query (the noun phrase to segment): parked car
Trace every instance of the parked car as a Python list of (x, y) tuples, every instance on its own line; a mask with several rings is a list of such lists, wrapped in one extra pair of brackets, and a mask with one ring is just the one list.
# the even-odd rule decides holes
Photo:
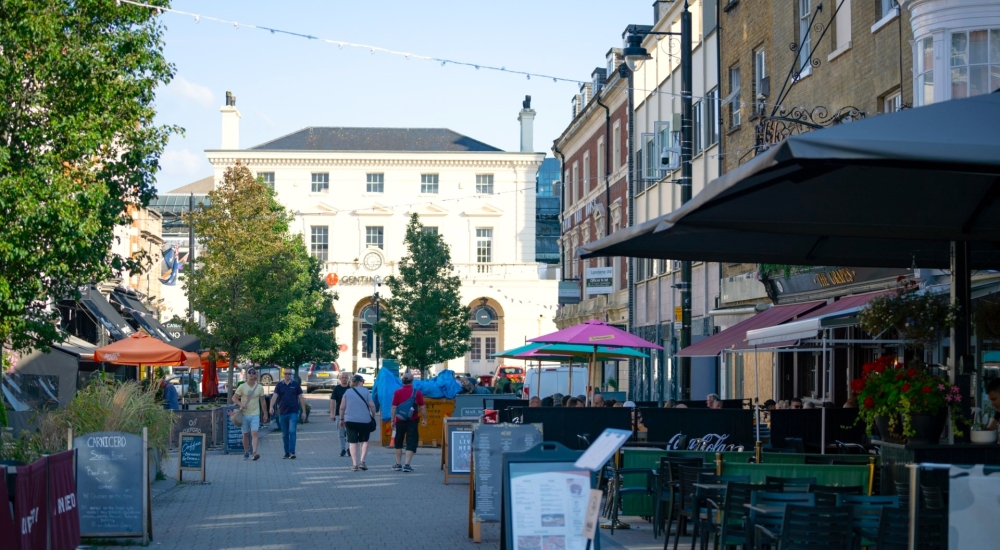
[(365, 378), (363, 383), (364, 387), (369, 388), (373, 387), (374, 382), (375, 378), (375, 367), (360, 367), (358, 370), (358, 374)]
[(306, 363), (300, 366), (299, 370), (299, 374), (305, 381), (304, 391), (307, 393), (317, 390), (323, 389), (332, 391), (333, 387), (339, 384), (338, 378), (340, 371), (339, 365), (334, 362), (321, 362), (319, 363)]
[[(218, 390), (221, 395), (227, 394), (229, 373), (229, 369), (219, 369), (217, 372), (218, 382)], [(234, 388), (239, 386), (240, 383), (245, 381), (245, 374), (243, 370), (239, 369), (235, 369), (233, 372), (233, 382)]]
[[(260, 383), (267, 386), (275, 384), (282, 379), (282, 367), (275, 365), (258, 366), (254, 365), (257, 370)], [(245, 369), (249, 367), (249, 365), (242, 369), (245, 376)]]
[(178, 396), (195, 396), (201, 393), (200, 374), (184, 373), (168, 377), (167, 382), (173, 385), (177, 391)]

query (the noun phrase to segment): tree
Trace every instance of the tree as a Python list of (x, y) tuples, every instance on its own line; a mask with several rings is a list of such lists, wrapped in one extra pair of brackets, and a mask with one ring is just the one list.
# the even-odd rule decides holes
[(419, 368), (422, 374), (432, 364), (447, 361), (468, 352), (471, 333), (468, 308), (460, 302), (460, 278), (453, 275), (449, 248), (440, 235), (424, 231), (417, 214), (413, 214), (406, 230), (405, 239), (408, 255), (403, 257), (399, 265), (399, 275), (386, 278), (391, 296), (382, 300), (381, 318), (375, 329), (381, 340), (388, 356), (393, 356), (407, 366)]
[(307, 254), (304, 244), (300, 248), (300, 257), (308, 266), (307, 286), (297, 302), (288, 309), (301, 321), (292, 325), (299, 328), (304, 324), (304, 329), (296, 331), (297, 337), (277, 339), (272, 349), (268, 350), (266, 360), (271, 363), (298, 368), (303, 363), (311, 361), (320, 362), (333, 362), (339, 357), (339, 350), (333, 333), (339, 323), (333, 303), (337, 296), (326, 291), (326, 285), (321, 275), (321, 262)]
[[(310, 287), (308, 263), (303, 261), (301, 238), (287, 233), (291, 217), (276, 200), (270, 188), (255, 180), (249, 169), (238, 163), (226, 170), (222, 184), (209, 194), (211, 204), (203, 210), (191, 213), (188, 218), (205, 249), (196, 265), (186, 276), (186, 283), (193, 307), (204, 315), (206, 327), (198, 331), (207, 346), (216, 346), (228, 353), (231, 365), (235, 365), (241, 356), (266, 357), (269, 350), (296, 338), (311, 324), (310, 307), (303, 297)], [(229, 400), (233, 393), (232, 368), (229, 372)]]
[[(45, 348), (59, 337), (54, 321), (60, 316), (52, 301), (79, 297), (79, 286), (140, 270), (143, 258), (110, 257), (114, 226), (131, 223), (130, 210), (144, 207), (154, 194), (153, 181), (159, 158), (170, 134), (179, 128), (154, 125), (154, 90), (172, 79), (175, 68), (162, 57), (162, 26), (152, 10), (103, 0), (5, 0), (0, 3), (0, 133), (0, 340), (16, 349)], [(164, 0), (151, 0), (152, 5), (168, 5)]]

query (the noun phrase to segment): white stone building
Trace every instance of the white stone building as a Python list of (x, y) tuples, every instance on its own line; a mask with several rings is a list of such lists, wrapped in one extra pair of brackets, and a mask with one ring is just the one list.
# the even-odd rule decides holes
[[(339, 364), (352, 371), (376, 364), (369, 341), (375, 278), (395, 275), (399, 260), (406, 254), (403, 239), (410, 215), (417, 212), (426, 228), (439, 232), (450, 246), (455, 273), (462, 278), (462, 299), (468, 305), (473, 328), (472, 349), (465, 357), (450, 361), (447, 367), (461, 373), (492, 374), (499, 362), (488, 356), (492, 353), (524, 344), (526, 339), (552, 330), (557, 298), (557, 276), (552, 277), (535, 262), (535, 178), (545, 154), (532, 152), (531, 125), (535, 112), (526, 106), (520, 113), (522, 152), (505, 152), (447, 129), (309, 127), (244, 150), (239, 147), (239, 116), (234, 99), (222, 108), (223, 127), (222, 149), (205, 151), (219, 183), (226, 168), (240, 161), (274, 187), (279, 201), (294, 214), (292, 230), (301, 233), (310, 252), (324, 261), (324, 277), (340, 298), (334, 303), (341, 319), (336, 335), (341, 350)], [(378, 291), (385, 297), (389, 289), (383, 284)]]

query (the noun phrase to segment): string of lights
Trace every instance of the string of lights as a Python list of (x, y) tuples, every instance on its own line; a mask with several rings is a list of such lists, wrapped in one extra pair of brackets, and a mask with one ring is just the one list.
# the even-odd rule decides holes
[[(439, 63), (443, 68), (449, 65), (473, 68), (477, 70), (493, 71), (522, 76), (529, 80), (533, 78), (550, 79), (555, 83), (569, 83), (577, 85), (590, 84), (589, 81), (518, 70), (500, 66), (430, 56), (409, 52), (394, 50), (379, 46), (321, 37), (305, 33), (265, 26), (153, 5), (133, 0), (116, 0), (116, 4), (120, 6), (124, 4), (151, 9), (161, 14), (168, 13), (191, 18), (197, 23), (203, 20), (231, 26), (236, 30), (243, 28), (259, 30), (308, 40), (314, 40), (337, 46), (341, 50), (345, 48), (366, 50), (373, 55), (379, 53), (424, 61)], [(682, 99), (683, 94), (655, 89), (642, 89), (633, 87), (631, 91), (649, 94), (658, 94)], [(693, 99), (714, 101), (722, 104), (724, 100), (720, 97), (691, 95)], [(772, 107), (776, 105), (759, 101), (755, 104)]]

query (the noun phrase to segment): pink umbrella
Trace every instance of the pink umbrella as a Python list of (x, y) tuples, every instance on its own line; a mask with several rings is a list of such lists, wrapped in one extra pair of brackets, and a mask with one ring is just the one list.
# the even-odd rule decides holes
[[(545, 335), (530, 339), (528, 342), (576, 344), (592, 345), (594, 350), (591, 360), (591, 366), (596, 365), (597, 346), (616, 347), (649, 348), (662, 350), (664, 348), (598, 320), (589, 320), (583, 323)], [(572, 369), (570, 369), (570, 386), (572, 389)]]

